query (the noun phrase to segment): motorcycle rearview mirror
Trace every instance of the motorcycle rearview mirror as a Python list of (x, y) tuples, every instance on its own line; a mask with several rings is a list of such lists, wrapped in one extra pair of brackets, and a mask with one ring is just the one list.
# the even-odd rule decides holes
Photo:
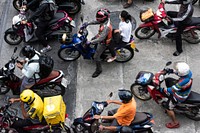
[(112, 91), (109, 95), (109, 99), (110, 98), (113, 96), (113, 92)]
[(82, 23), (83, 23), (84, 18), (82, 14), (80, 18)]
[(166, 63), (166, 66), (168, 66), (172, 64), (172, 62), (170, 61)]

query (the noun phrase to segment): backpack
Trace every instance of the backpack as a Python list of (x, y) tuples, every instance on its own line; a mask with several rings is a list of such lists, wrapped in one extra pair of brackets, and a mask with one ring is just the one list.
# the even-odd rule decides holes
[(52, 71), (53, 70), (54, 62), (52, 58), (52, 57), (45, 55), (39, 55), (39, 59), (37, 60), (31, 60), (27, 63), (29, 64), (31, 63), (38, 62), (39, 64), (39, 70), (40, 68), (39, 73), (37, 73), (40, 77), (42, 79), (48, 77)]

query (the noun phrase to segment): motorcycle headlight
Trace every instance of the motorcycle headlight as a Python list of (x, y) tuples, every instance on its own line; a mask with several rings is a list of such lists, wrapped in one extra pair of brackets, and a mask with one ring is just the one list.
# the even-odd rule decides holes
[(9, 66), (9, 70), (11, 70), (15, 68), (15, 64), (14, 63), (10, 63)]
[(75, 21), (73, 20), (71, 20), (70, 25), (75, 28), (76, 26)]
[(159, 81), (161, 81), (161, 83), (164, 79), (164, 75), (160, 75), (159, 77)]

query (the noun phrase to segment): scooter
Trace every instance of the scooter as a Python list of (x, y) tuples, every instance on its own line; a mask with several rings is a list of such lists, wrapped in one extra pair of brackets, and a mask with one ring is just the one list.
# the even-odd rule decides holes
[[(45, 78), (40, 80), (34, 85), (29, 89), (31, 89), (36, 93), (42, 97), (52, 96), (59, 95), (64, 95), (65, 91), (65, 90), (67, 87), (67, 81), (64, 76), (64, 73), (60, 70), (53, 70), (49, 76)], [(16, 59), (19, 58), (13, 54), (18, 50), (17, 49), (17, 47), (15, 47), (14, 52), (10, 59), (0, 70), (0, 95), (6, 94), (10, 90), (12, 90), (12, 93), (15, 95), (19, 95), (20, 93), (21, 79), (17, 76), (16, 76), (14, 72), (15, 68), (15, 62), (21, 62)]]
[[(154, 13), (153, 12), (151, 13), (152, 15), (151, 17), (145, 20), (143, 20), (140, 16), (141, 21), (145, 23), (140, 24), (139, 26), (135, 31), (135, 36), (140, 39), (148, 39), (154, 35), (156, 33), (158, 33), (158, 38), (168, 38), (174, 40), (175, 40), (175, 35), (177, 31), (177, 26), (176, 28), (173, 24), (169, 25), (168, 22), (169, 21), (165, 18), (171, 19), (167, 14), (165, 10), (164, 5), (165, 4), (161, 3), (160, 2), (158, 10)], [(199, 35), (200, 27), (200, 17), (192, 17), (192, 22), (187, 26), (183, 32), (182, 37), (182, 39), (189, 43), (194, 44), (198, 44), (200, 41), (200, 33)]]
[[(93, 44), (85, 44), (87, 43), (87, 39), (88, 33), (87, 27), (83, 26), (81, 26), (78, 32), (72, 36), (67, 35), (64, 33), (61, 40), (62, 45), (61, 45), (59, 50), (58, 53), (59, 58), (63, 60), (64, 61), (72, 61), (76, 60), (82, 55), (84, 59), (93, 59), (94, 54), (97, 46)], [(124, 46), (116, 46), (115, 48), (116, 54), (117, 59), (114, 61), (122, 63), (127, 62), (133, 58), (134, 56), (134, 50), (138, 52), (139, 51), (136, 47), (133, 37), (131, 37), (130, 42)], [(109, 55), (110, 57), (110, 52), (107, 48), (102, 55), (101, 57), (102, 61), (106, 61), (108, 57)]]
[[(0, 107), (0, 132), (3, 133), (18, 133), (15, 129), (11, 128), (11, 124), (12, 125), (14, 121), (18, 119), (17, 115), (18, 113), (17, 109), (11, 107), (12, 104), (10, 103), (8, 103)], [(65, 121), (62, 125), (62, 128), (60, 124), (50, 126), (46, 124), (38, 124), (24, 127), (23, 130), (27, 132), (28, 133), (61, 133), (61, 131), (63, 131), (67, 133), (71, 133), (69, 122), (70, 121), (67, 114), (65, 116)]]
[[(146, 71), (141, 71), (137, 74), (135, 82), (131, 85), (131, 88), (130, 88), (133, 94), (134, 95), (141, 100), (145, 100), (143, 101), (149, 100), (152, 98), (158, 104), (162, 106), (163, 104), (164, 106), (168, 99), (163, 93), (160, 92), (161, 85), (164, 80), (166, 85), (167, 85), (167, 81), (166, 83), (167, 78), (165, 78), (168, 73), (169, 75), (169, 68), (166, 68), (173, 62), (169, 61), (171, 62), (167, 62), (166, 65), (163, 70), (160, 71), (154, 74), (150, 72)], [(198, 92), (191, 91), (191, 92), (188, 98), (183, 103), (179, 103), (175, 106), (174, 110), (176, 113), (180, 113), (193, 120), (198, 121), (200, 120), (200, 94), (196, 93)], [(171, 86), (166, 86), (169, 87)]]
[[(99, 131), (99, 126), (101, 122), (98, 120), (93, 118), (94, 115), (101, 115), (104, 110), (104, 108), (108, 105), (106, 101), (101, 102), (93, 101), (91, 107), (83, 116), (84, 117), (76, 118), (74, 121), (71, 127), (75, 133), (86, 133), (84, 132), (91, 133), (98, 133)], [(127, 127), (131, 129), (135, 133), (144, 132), (153, 133), (152, 130), (152, 128), (154, 124), (154, 122), (152, 114), (145, 112), (136, 112), (136, 115), (130, 126)], [(110, 124), (106, 122), (105, 124)], [(125, 133), (123, 132), (118, 132), (121, 133)]]
[[(35, 36), (34, 33), (36, 32), (34, 32), (37, 26), (37, 22), (33, 23), (29, 23), (23, 24), (20, 22), (23, 20), (27, 20), (26, 13), (27, 13), (25, 9), (23, 8), (22, 7), (18, 15), (16, 15), (13, 17), (13, 21), (12, 28), (10, 28), (6, 30), (4, 35), (4, 39), (6, 42), (7, 43), (11, 45), (17, 45), (21, 43), (23, 41), (27, 43), (28, 42), (34, 42), (38, 40)], [(62, 36), (62, 34), (67, 32), (68, 34), (72, 32), (72, 30), (75, 26), (75, 23), (68, 15), (65, 11), (57, 11), (57, 12), (52, 20), (49, 22), (47, 30), (44, 35), (47, 39), (50, 38), (55, 37)]]
[[(85, 4), (84, 0), (55, 0), (56, 5), (58, 6), (58, 10), (63, 10), (70, 14), (74, 15), (78, 13), (81, 9), (81, 4), (83, 5)], [(20, 9), (23, 4), (23, 2), (26, 2), (27, 4), (32, 1), (30, 0), (13, 0), (13, 7), (18, 11), (20, 11)], [(35, 11), (39, 6), (39, 2), (37, 2), (32, 6), (30, 8), (31, 11)]]

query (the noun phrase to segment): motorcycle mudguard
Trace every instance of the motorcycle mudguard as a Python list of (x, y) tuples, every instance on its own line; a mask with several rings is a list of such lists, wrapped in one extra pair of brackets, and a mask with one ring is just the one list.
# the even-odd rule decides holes
[(67, 44), (62, 44), (60, 47), (60, 49), (70, 48), (74, 48), (73, 44), (71, 44), (73, 43), (69, 44), (65, 45)]
[(10, 28), (6, 30), (5, 33), (11, 33), (16, 32), (12, 29), (14, 28)]

